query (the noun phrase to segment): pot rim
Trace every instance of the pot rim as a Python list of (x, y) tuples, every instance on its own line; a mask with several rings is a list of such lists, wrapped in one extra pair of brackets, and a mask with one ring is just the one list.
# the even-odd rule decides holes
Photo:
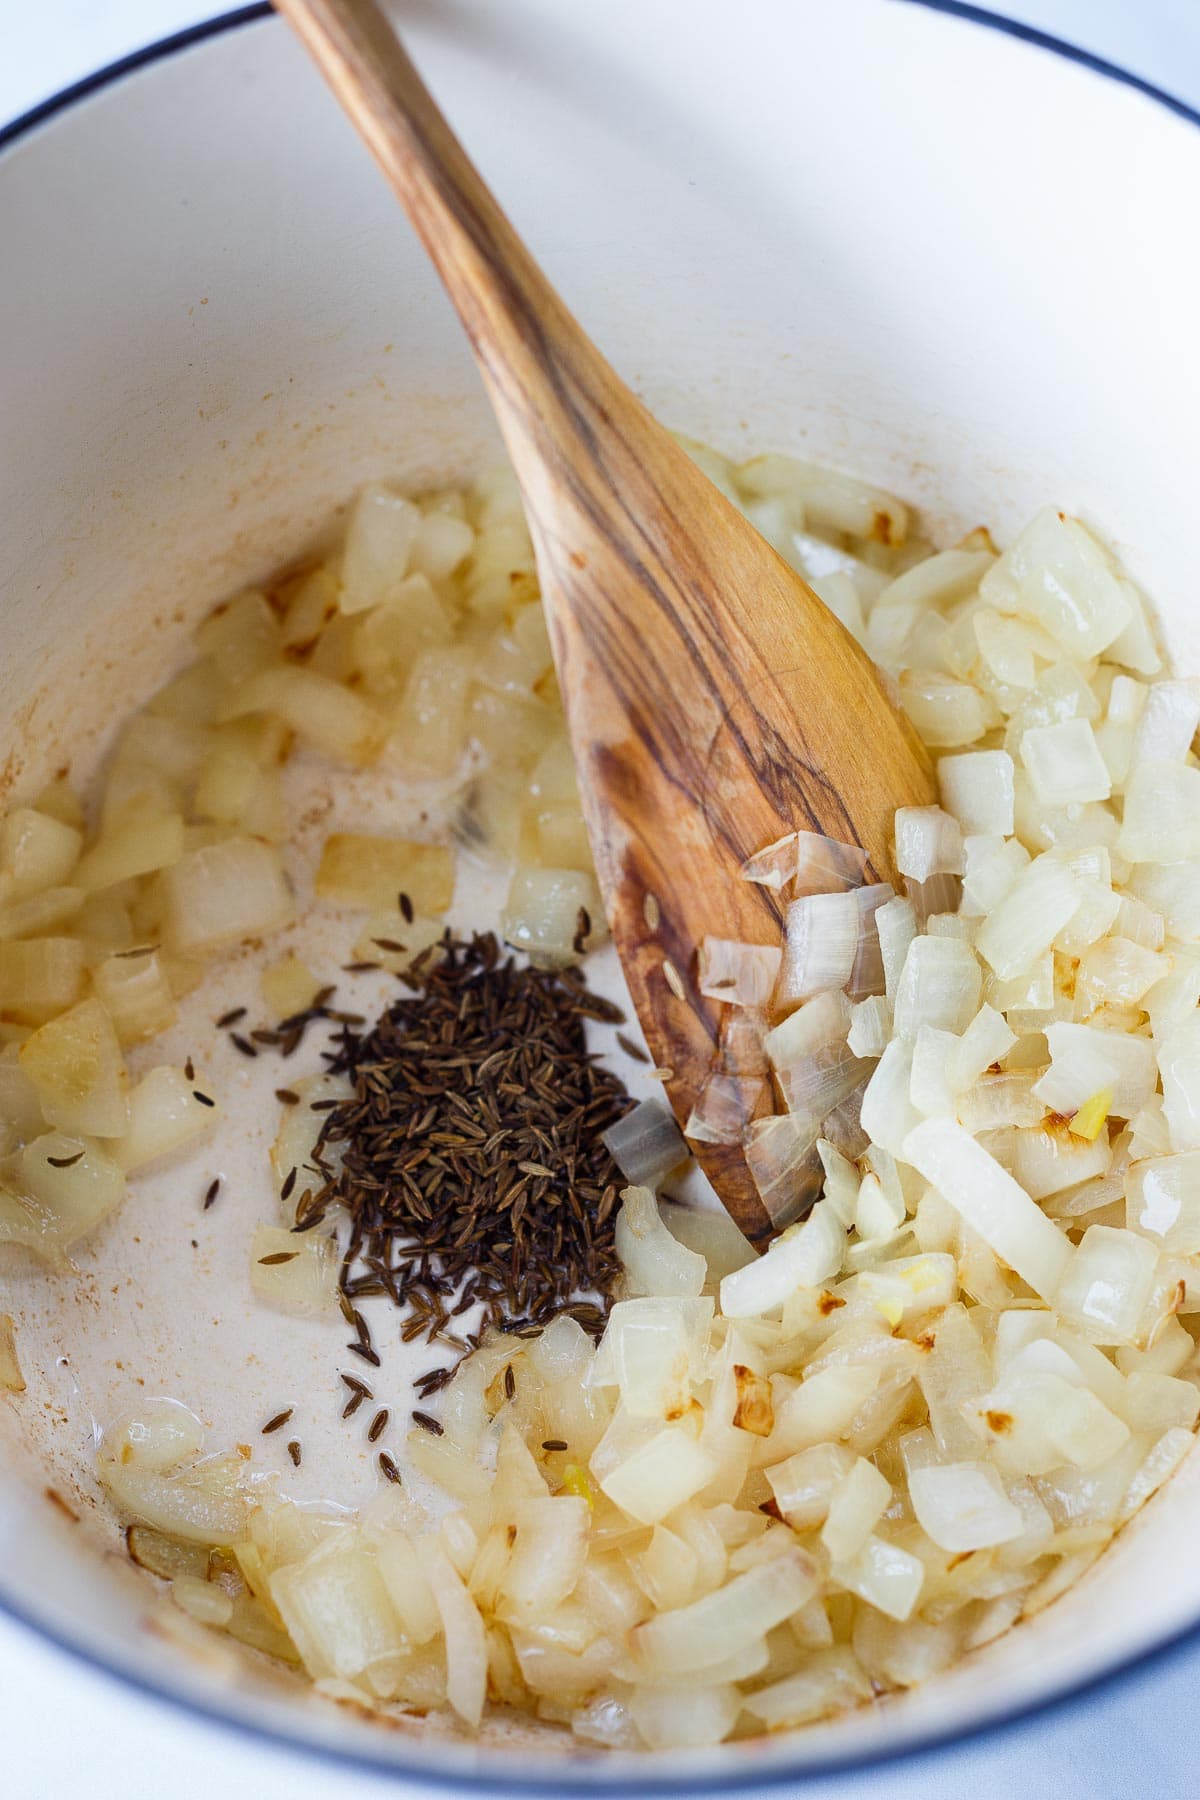
[[(728, 1794), (870, 1773), (895, 1763), (916, 1761), (986, 1740), (1100, 1694), (1131, 1678), (1144, 1683), (1162, 1666), (1200, 1643), (1200, 1619), (1108, 1668), (1002, 1713), (946, 1731), (932, 1730), (899, 1746), (824, 1755), (800, 1765), (782, 1759), (763, 1768), (752, 1760), (707, 1775), (690, 1770), (660, 1773), (650, 1754), (634, 1766), (622, 1755), (620, 1771), (605, 1777), (601, 1759), (535, 1772), (526, 1761), (501, 1753), (476, 1770), (460, 1767), (439, 1769), (431, 1758), (377, 1755), (357, 1746), (337, 1747), (226, 1711), (217, 1703), (179, 1692), (169, 1683), (110, 1660), (15, 1601), (0, 1589), (0, 1615), (26, 1628), (79, 1663), (139, 1695), (252, 1741), (315, 1759), (324, 1764), (407, 1781), (416, 1779), (442, 1790), (521, 1795), (533, 1791), (552, 1800), (576, 1800), (581, 1791), (599, 1796), (627, 1795), (637, 1790), (656, 1795)], [(0, 156), (48, 122), (132, 74), (176, 56), (205, 41), (275, 16), (271, 0), (254, 0), (145, 45), (93, 71), (0, 126)], [(1200, 128), (1200, 111), (1131, 70), (1036, 27), (961, 0), (899, 0), (910, 5), (1013, 38), (1136, 91), (1178, 117)]]

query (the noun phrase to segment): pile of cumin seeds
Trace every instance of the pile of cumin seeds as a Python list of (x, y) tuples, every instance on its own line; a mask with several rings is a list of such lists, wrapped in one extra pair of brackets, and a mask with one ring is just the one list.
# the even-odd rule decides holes
[[(588, 991), (579, 969), (548, 971), (517, 965), (490, 932), (460, 941), (449, 932), (407, 972), (412, 995), (395, 1002), (370, 1029), (343, 1024), (325, 1061), (354, 1082), (355, 1095), (328, 1110), (312, 1160), (323, 1184), (301, 1204), (296, 1228), (308, 1229), (340, 1208), (351, 1224), (339, 1282), (348, 1318), (361, 1298), (384, 1294), (409, 1313), (400, 1336), (440, 1341), (454, 1353), (451, 1368), (433, 1371), (420, 1385), (423, 1397), (436, 1391), (488, 1327), (531, 1335), (564, 1311), (597, 1336), (602, 1330), (620, 1269), (615, 1250), (615, 1212), (621, 1177), (600, 1135), (633, 1104), (621, 1083), (587, 1052), (585, 1021), (623, 1022), (619, 1009)], [(483, 1313), (476, 1333), (460, 1336), (455, 1323), (478, 1303)]]

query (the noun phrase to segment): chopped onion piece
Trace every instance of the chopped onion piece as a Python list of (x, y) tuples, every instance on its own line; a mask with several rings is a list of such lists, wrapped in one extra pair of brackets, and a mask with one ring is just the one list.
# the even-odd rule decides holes
[(1070, 718), (1054, 724), (1027, 729), (1021, 738), (1020, 751), (1022, 761), (1031, 778), (1039, 800), (1049, 806), (1062, 806), (1108, 799), (1111, 789), (1111, 779), (1100, 752), (1090, 722), (1081, 718)]
[(1145, 691), (1145, 701), (1137, 721), (1133, 738), (1130, 761), (1135, 764), (1165, 761), (1185, 762), (1200, 724), (1200, 683), (1193, 679), (1157, 681)]
[(1185, 1256), (1200, 1255), (1200, 1151), (1190, 1151), (1182, 1154), (1148, 1159), (1132, 1163), (1125, 1176), (1126, 1213), (1127, 1223), (1131, 1229), (1155, 1240), (1164, 1251)]
[(1047, 1025), (1045, 1033), (1051, 1056), (1051, 1066), (1033, 1090), (1048, 1109), (1069, 1116), (1103, 1088), (1111, 1089), (1110, 1110), (1120, 1118), (1129, 1119), (1147, 1102), (1155, 1087), (1155, 1058), (1153, 1041), (1090, 1026), (1058, 1021)]
[(409, 499), (379, 485), (363, 488), (351, 513), (342, 557), (340, 607), (344, 613), (359, 613), (391, 600), (404, 578), (423, 522), (417, 506)]
[(688, 1159), (688, 1148), (671, 1113), (664, 1103), (653, 1099), (641, 1102), (601, 1135), (610, 1154), (626, 1180), (640, 1188), (656, 1189), (671, 1172)]
[(33, 808), (19, 807), (9, 812), (0, 822), (0, 900), (7, 907), (41, 891), (63, 885), (71, 874), (79, 858), (84, 836), (78, 828)]
[(845, 1042), (851, 1016), (851, 1005), (841, 991), (827, 990), (808, 1000), (765, 1034), (762, 1040), (762, 1048), (771, 1065), (777, 1068), (784, 1068), (828, 1048)]
[(812, 1054), (776, 1069), (776, 1081), (789, 1111), (818, 1129), (832, 1110), (858, 1088), (870, 1073), (869, 1064), (855, 1056), (844, 1043), (826, 1045)]
[(818, 1287), (838, 1271), (844, 1250), (845, 1231), (832, 1208), (820, 1201), (804, 1223), (790, 1228), (772, 1244), (763, 1257), (723, 1279), (720, 1290), (721, 1311), (729, 1318), (753, 1318), (775, 1311), (799, 1287)]
[(633, 1665), (651, 1673), (670, 1672), (676, 1674), (700, 1673), (748, 1647), (807, 1603), (817, 1588), (816, 1564), (799, 1546), (735, 1576), (716, 1592), (634, 1627), (628, 1638)]
[(705, 1210), (684, 1206), (664, 1200), (659, 1203), (661, 1217), (671, 1234), (688, 1249), (704, 1258), (710, 1283), (719, 1283), (723, 1276), (745, 1266), (756, 1258), (754, 1249), (724, 1209)]
[(205, 1545), (230, 1545), (245, 1537), (248, 1499), (239, 1486), (240, 1458), (214, 1457), (168, 1473), (105, 1457), (102, 1450), (98, 1463), (98, 1475), (119, 1510), (171, 1537)]
[(1097, 655), (1111, 644), (1133, 619), (1134, 609), (1104, 550), (1079, 521), (1048, 507), (1037, 514), (981, 580), (980, 594), (1002, 613), (1015, 612), (1043, 626), (1070, 655), (1081, 660)]
[(316, 896), (338, 905), (375, 909), (394, 903), (398, 892), (406, 892), (417, 912), (430, 917), (444, 913), (454, 894), (454, 856), (449, 847), (381, 836), (337, 833), (326, 838), (314, 882)]
[(1157, 1271), (1158, 1255), (1154, 1244), (1132, 1232), (1093, 1224), (1085, 1233), (1060, 1284), (1054, 1301), (1059, 1311), (1077, 1322), (1089, 1341), (1107, 1345), (1134, 1341)]
[(908, 1552), (878, 1536), (872, 1535), (853, 1558), (846, 1562), (834, 1563), (830, 1572), (832, 1581), (892, 1618), (902, 1622), (910, 1617), (915, 1607), (924, 1582), (925, 1570), (920, 1560)]
[[(555, 967), (578, 960), (584, 950), (602, 941), (607, 934), (601, 901), (594, 875), (576, 870), (519, 868), (514, 872), (501, 920), (506, 941), (527, 952), (534, 963)], [(590, 931), (581, 932), (585, 915)]]
[(221, 723), (253, 714), (270, 714), (280, 719), (303, 741), (330, 758), (359, 767), (377, 761), (387, 735), (383, 717), (359, 695), (315, 669), (290, 663), (270, 666), (253, 674), (235, 690), (219, 715)]
[(1131, 863), (1175, 863), (1200, 855), (1200, 769), (1176, 761), (1137, 764), (1131, 771), (1126, 788), (1122, 823), (1117, 839), (1117, 848)]
[(902, 808), (897, 811), (895, 823), (896, 865), (902, 875), (924, 883), (930, 876), (944, 874), (963, 874), (963, 835), (958, 821), (938, 806)]
[(892, 1016), (890, 1004), (884, 996), (874, 994), (858, 1002), (853, 1006), (846, 1045), (857, 1058), (878, 1058), (886, 1047), (892, 1032)]
[(642, 1743), (650, 1750), (697, 1749), (720, 1743), (733, 1728), (742, 1709), (742, 1694), (731, 1682), (712, 1685), (691, 1684), (681, 1688), (633, 1686), (629, 1694), (629, 1712)]
[(957, 820), (964, 835), (1011, 835), (1014, 823), (1014, 767), (1012, 759), (1006, 751), (990, 750), (943, 756), (938, 763), (938, 778), (943, 807)]
[(909, 1493), (918, 1521), (931, 1540), (941, 1548), (960, 1555), (1006, 1543), (1020, 1536), (1025, 1528), (1020, 1512), (1009, 1500), (993, 1467), (983, 1462), (959, 1462), (929, 1466), (909, 1472)]
[[(686, 1121), (685, 1134), (689, 1140), (718, 1144), (740, 1143), (763, 1098), (766, 1088), (765, 1077), (759, 1076), (746, 1078), (725, 1074), (716, 1068), (707, 1078)], [(632, 1177), (632, 1171), (624, 1170), (626, 1174)], [(647, 1180), (646, 1185), (658, 1185)]]
[(101, 1452), (102, 1460), (165, 1474), (198, 1457), (204, 1448), (204, 1429), (198, 1417), (180, 1402), (165, 1397), (148, 1399), (134, 1412), (109, 1424), (104, 1429)]
[(277, 850), (255, 839), (230, 838), (185, 854), (177, 864), (162, 873), (167, 948), (179, 955), (206, 956), (247, 938), (265, 935), (291, 921), (294, 904)]
[(1158, 1064), (1162, 1080), (1163, 1108), (1170, 1134), (1171, 1148), (1177, 1151), (1200, 1149), (1200, 1017), (1194, 1014), (1185, 1023), (1177, 1026), (1163, 1042), (1158, 1053)]
[(744, 1696), (744, 1709), (770, 1732), (799, 1726), (845, 1711), (871, 1699), (874, 1692), (870, 1680), (849, 1646), (836, 1645), (810, 1655), (800, 1670)]
[(976, 948), (1001, 980), (1022, 976), (1049, 949), (1059, 931), (1073, 917), (1081, 898), (1079, 886), (1069, 867), (1049, 854), (1037, 857), (1018, 878), (1005, 897), (984, 920), (977, 935)]
[(969, 919), (986, 916), (1005, 898), (1031, 860), (1028, 852), (1017, 839), (986, 835), (972, 835), (964, 840), (964, 872), (960, 912)]
[(899, 681), (900, 703), (924, 742), (932, 748), (956, 748), (974, 743), (985, 735), (989, 722), (989, 712), (985, 697), (979, 688), (937, 671), (911, 668), (903, 669)]
[(904, 1160), (914, 1166), (956, 1209), (968, 1224), (1044, 1299), (1053, 1297), (1073, 1254), (1068, 1238), (1048, 1219), (1011, 1176), (958, 1123), (942, 1119), (928, 1119), (910, 1132), (903, 1149)]
[(892, 1490), (888, 1481), (875, 1466), (859, 1455), (832, 1492), (825, 1521), (820, 1532), (820, 1541), (834, 1561), (844, 1561), (858, 1554), (891, 1502)]
[(124, 1171), (128, 1173), (161, 1156), (172, 1153), (206, 1133), (220, 1116), (219, 1108), (197, 1099), (197, 1083), (182, 1069), (161, 1065), (148, 1072), (134, 1088), (130, 1096), (127, 1131), (111, 1147), (111, 1153)]
[(774, 1002), (777, 1009), (787, 1013), (821, 991), (843, 988), (853, 973), (860, 937), (860, 909), (853, 891), (838, 893), (813, 893), (791, 902), (786, 917), (784, 955)]
[(868, 1083), (863, 1096), (861, 1116), (862, 1127), (872, 1142), (895, 1155), (899, 1155), (906, 1139), (921, 1118), (911, 1101), (912, 1043), (896, 1037), (887, 1047)]
[(732, 1005), (757, 1008), (767, 1005), (775, 988), (783, 953), (779, 946), (755, 945), (706, 935), (701, 941), (698, 953), (698, 990), (706, 996)]
[(956, 939), (916, 936), (910, 946), (895, 990), (894, 1007), (895, 1030), (901, 1037), (914, 1037), (923, 1026), (956, 1033), (966, 1029), (979, 1007), (982, 978), (977, 959), (969, 945)]
[(250, 1248), (250, 1285), (260, 1298), (298, 1314), (328, 1316), (335, 1303), (337, 1280), (337, 1247), (334, 1238), (315, 1231), (298, 1234), (288, 1229), (271, 1226), (259, 1226), (254, 1233)]
[(125, 1195), (124, 1172), (101, 1147), (82, 1139), (51, 1131), (30, 1141), (8, 1162), (0, 1181), (0, 1241), (25, 1245), (49, 1262), (57, 1262), (71, 1244), (87, 1233), (118, 1206)]
[(128, 1078), (119, 1042), (108, 1013), (98, 999), (88, 999), (38, 1028), (20, 1048), (20, 1068), (35, 1088), (45, 1121), (65, 1131), (103, 1138), (121, 1137), (129, 1123)]
[(985, 1003), (962, 1032), (957, 1043), (947, 1054), (946, 1075), (953, 1092), (960, 1093), (969, 1088), (994, 1064), (998, 1064), (1016, 1043), (1016, 1036), (1000, 1013)]
[(695, 1296), (701, 1293), (707, 1274), (704, 1258), (677, 1240), (662, 1221), (653, 1192), (637, 1186), (624, 1190), (616, 1227), (616, 1249), (626, 1273), (627, 1288), (633, 1294)]
[(1011, 1173), (1034, 1200), (1041, 1200), (1078, 1184), (1106, 1174), (1112, 1161), (1112, 1151), (1106, 1134), (1100, 1135), (1099, 1126), (1092, 1142), (1074, 1133), (1074, 1119), (1070, 1130), (1059, 1127), (1044, 1127), (1019, 1131), (1016, 1135), (1011, 1162)]
[(653, 1526), (704, 1488), (717, 1473), (717, 1463), (685, 1425), (667, 1424), (633, 1445), (626, 1455), (600, 1472), (596, 1460), (605, 1447), (605, 1439), (593, 1456), (592, 1469), (604, 1493), (617, 1506), (640, 1524)]
[(792, 1222), (819, 1190), (818, 1175), (819, 1165), (815, 1153), (815, 1142), (821, 1126), (805, 1115), (787, 1113), (752, 1121), (743, 1140), (745, 1159), (760, 1197), (773, 1225), (780, 1227)]
[(909, 948), (916, 935), (917, 927), (914, 905), (908, 898), (895, 898), (882, 905), (875, 915), (875, 927), (880, 949), (887, 999), (894, 1001), (896, 989)]

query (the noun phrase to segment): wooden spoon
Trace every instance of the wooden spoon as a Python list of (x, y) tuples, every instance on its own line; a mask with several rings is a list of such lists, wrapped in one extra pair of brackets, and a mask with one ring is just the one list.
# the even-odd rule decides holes
[[(600, 886), (634, 1005), (681, 1124), (709, 1073), (721, 1007), (695, 989), (695, 949), (705, 935), (778, 943), (782, 911), (774, 894), (737, 876), (744, 858), (788, 832), (805, 828), (864, 847), (876, 879), (889, 880), (894, 810), (936, 798), (928, 760), (874, 666), (825, 605), (706, 478), (607, 364), (545, 279), (454, 136), (375, 0), (277, 0), (375, 156), (430, 255), (469, 336), (518, 478), (528, 517)], [(779, 1228), (758, 1195), (739, 1146), (694, 1146), (731, 1217), (755, 1241)]]

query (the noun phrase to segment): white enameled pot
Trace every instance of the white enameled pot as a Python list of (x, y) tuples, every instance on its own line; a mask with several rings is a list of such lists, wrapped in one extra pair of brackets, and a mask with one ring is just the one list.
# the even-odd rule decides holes
[[(1200, 672), (1193, 514), (1200, 118), (966, 8), (878, 0), (506, 0), (411, 0), (401, 22), (429, 81), (552, 278), (614, 361), (669, 423), (731, 452), (778, 447), (866, 474), (922, 507), (936, 538), (987, 522), (1001, 540), (1049, 498), (1099, 526), (1152, 597), (1177, 667)], [(9, 132), (0, 164), (0, 801), (27, 795), (64, 763), (86, 774), (121, 714), (161, 681), (205, 607), (299, 550), (366, 478), (436, 481), (470, 467), (493, 433), (458, 325), (383, 184), (283, 25), (254, 7), (105, 74)], [(478, 1745), (421, 1728), (380, 1729), (212, 1646), (188, 1650), (148, 1623), (149, 1591), (127, 1566), (90, 1474), (93, 1420), (146, 1392), (172, 1392), (198, 1406), (220, 1447), (252, 1432), (283, 1384), (318, 1379), (304, 1326), (256, 1313), (245, 1290), (245, 1224), (270, 1191), (256, 1175), (267, 1125), (246, 1098), (225, 1172), (238, 1201), (198, 1222), (194, 1168), (153, 1177), (61, 1277), (12, 1260), (0, 1268), (0, 1310), (13, 1312), (30, 1388), (0, 1411), (0, 1605), (79, 1653), (222, 1722), (451, 1784), (730, 1786), (857, 1764), (987, 1727), (1122, 1669), (1196, 1628), (1200, 1617), (1199, 1453), (1067, 1598), (910, 1696), (771, 1742), (643, 1761), (576, 1752), (552, 1734), (489, 1730)]]

